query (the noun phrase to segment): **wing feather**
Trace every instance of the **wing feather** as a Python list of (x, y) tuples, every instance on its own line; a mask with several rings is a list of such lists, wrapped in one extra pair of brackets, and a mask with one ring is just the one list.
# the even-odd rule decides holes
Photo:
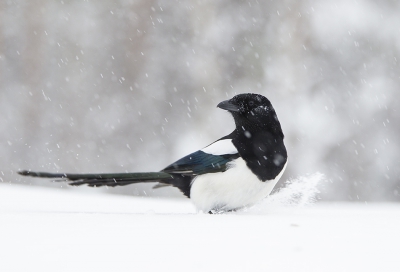
[(162, 172), (173, 174), (191, 175), (189, 176), (218, 172), (222, 172), (226, 171), (227, 167), (227, 163), (241, 156), (237, 153), (233, 154), (215, 155), (206, 153), (206, 152), (200, 150), (184, 157), (165, 168)]

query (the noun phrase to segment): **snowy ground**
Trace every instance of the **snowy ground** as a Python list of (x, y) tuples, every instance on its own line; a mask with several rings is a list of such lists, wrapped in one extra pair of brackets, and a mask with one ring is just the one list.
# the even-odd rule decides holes
[(288, 198), (288, 191), (283, 191), (252, 209), (238, 213), (218, 215), (197, 214), (188, 200), (145, 198), (100, 194), (93, 188), (93, 193), (85, 194), (75, 190), (61, 190), (6, 184), (0, 185), (0, 231), (1, 235), (0, 252), (0, 271), (286, 271), (400, 271), (399, 261), (400, 249), (400, 204), (324, 204), (318, 203), (310, 207), (297, 204), (285, 205), (282, 199)]

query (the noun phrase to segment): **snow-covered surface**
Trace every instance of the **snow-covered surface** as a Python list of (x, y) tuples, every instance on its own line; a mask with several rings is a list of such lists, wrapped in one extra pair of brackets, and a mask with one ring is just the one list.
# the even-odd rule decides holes
[[(400, 204), (353, 204), (341, 203), (305, 205), (301, 199), (294, 204), (290, 203), (300, 183), (294, 183), (253, 208), (237, 213), (217, 215), (197, 214), (190, 201), (185, 199), (145, 198), (101, 194), (94, 189), (92, 193), (86, 194), (73, 190), (63, 190), (4, 184), (0, 185), (0, 231), (1, 235), (0, 252), (0, 271), (275, 271), (399, 271), (400, 219)], [(307, 199), (313, 193), (305, 190)]]

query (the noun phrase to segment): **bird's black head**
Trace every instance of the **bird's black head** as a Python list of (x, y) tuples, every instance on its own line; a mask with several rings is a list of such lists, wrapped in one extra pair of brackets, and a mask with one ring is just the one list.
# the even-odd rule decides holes
[(246, 94), (241, 94), (237, 95), (230, 99), (222, 102), (217, 105), (218, 108), (224, 109), (230, 112), (234, 118), (237, 128), (245, 127), (246, 129), (257, 130), (270, 130), (278, 133), (282, 133), (280, 124), (274, 109), (270, 101), (265, 97), (261, 95), (257, 94), (248, 93)]

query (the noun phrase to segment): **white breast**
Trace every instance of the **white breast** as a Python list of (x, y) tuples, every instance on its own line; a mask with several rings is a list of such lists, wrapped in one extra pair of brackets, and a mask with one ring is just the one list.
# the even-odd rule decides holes
[(241, 158), (239, 158), (229, 163), (229, 169), (224, 172), (204, 174), (195, 178), (191, 186), (190, 197), (194, 203), (197, 209), (206, 212), (213, 210), (221, 210), (226, 211), (241, 208), (252, 205), (269, 195), (276, 184), (282, 175), (286, 167), (287, 162), (279, 175), (273, 180), (262, 182), (256, 177), (246, 165), (245, 161)]

